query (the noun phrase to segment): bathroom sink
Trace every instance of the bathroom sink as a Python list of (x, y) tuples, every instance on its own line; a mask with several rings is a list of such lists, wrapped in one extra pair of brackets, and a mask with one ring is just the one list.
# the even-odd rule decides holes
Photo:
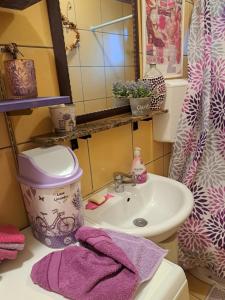
[(184, 222), (191, 212), (193, 207), (193, 196), (189, 189), (184, 185), (174, 180), (164, 177), (152, 174), (148, 174), (148, 179), (146, 183), (140, 184), (133, 186), (130, 184), (125, 184), (125, 191), (121, 193), (117, 193), (113, 191), (113, 186), (108, 187), (100, 192), (99, 193), (103, 195), (109, 193), (114, 196), (94, 210), (90, 210), (84, 209), (84, 215), (86, 224), (91, 226), (108, 228), (109, 229), (116, 230), (148, 238), (156, 242), (164, 241), (175, 233), (180, 225)]

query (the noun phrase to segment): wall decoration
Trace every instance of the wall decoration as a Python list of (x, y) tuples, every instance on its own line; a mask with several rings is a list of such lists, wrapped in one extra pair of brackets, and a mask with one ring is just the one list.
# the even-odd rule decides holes
[(78, 47), (80, 40), (80, 35), (77, 29), (77, 27), (74, 23), (69, 21), (69, 20), (66, 16), (61, 13), (62, 24), (64, 33), (65, 45), (66, 51), (69, 51), (74, 49), (77, 47)]
[(16, 43), (7, 44), (0, 49), (2, 53), (6, 53), (11, 59), (4, 61), (5, 78), (7, 90), (7, 97), (10, 99), (19, 99), (32, 98), (37, 97), (37, 87), (35, 70), (34, 61), (30, 59), (18, 59), (18, 55), (23, 55), (19, 50)]
[(148, 64), (157, 64), (157, 67), (166, 78), (180, 77), (183, 73), (183, 34), (184, 12), (184, 0), (142, 0), (142, 33), (143, 41), (142, 45), (143, 47), (143, 74), (145, 74)]

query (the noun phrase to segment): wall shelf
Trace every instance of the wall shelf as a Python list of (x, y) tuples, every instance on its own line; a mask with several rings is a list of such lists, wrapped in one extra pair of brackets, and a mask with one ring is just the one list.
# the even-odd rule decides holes
[(12, 9), (22, 10), (27, 8), (41, 1), (42, 0), (13, 0), (15, 1), (9, 0), (0, 0), (0, 7)]
[(68, 104), (72, 103), (69, 96), (60, 96), (58, 97), (40, 97), (28, 99), (6, 100), (0, 100), (0, 112), (19, 111), (17, 110), (31, 109), (39, 107), (49, 106), (53, 105), (64, 104)]
[(92, 134), (113, 128), (136, 122), (150, 119), (153, 115), (167, 113), (167, 110), (159, 110), (157, 111), (152, 111), (151, 114), (143, 116), (134, 116), (130, 113), (115, 116), (103, 119), (98, 120), (77, 125), (75, 130), (73, 132), (57, 133), (51, 133), (38, 136), (32, 138), (31, 141), (42, 146), (50, 146), (62, 143), (66, 141), (73, 140), (78, 138), (82, 138), (91, 137)]

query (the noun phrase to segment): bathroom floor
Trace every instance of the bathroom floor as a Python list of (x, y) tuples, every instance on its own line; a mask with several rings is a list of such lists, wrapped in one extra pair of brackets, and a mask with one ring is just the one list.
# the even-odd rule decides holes
[(186, 272), (186, 275), (188, 282), (190, 294), (190, 300), (205, 300), (212, 286), (206, 283), (205, 283), (191, 275), (190, 273)]

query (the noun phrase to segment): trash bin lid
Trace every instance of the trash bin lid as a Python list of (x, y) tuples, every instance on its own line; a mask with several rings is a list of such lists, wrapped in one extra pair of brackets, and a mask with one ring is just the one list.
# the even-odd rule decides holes
[(80, 169), (78, 161), (76, 156), (70, 148), (65, 146), (57, 145), (52, 147), (44, 148), (37, 148), (29, 150), (23, 152), (18, 155), (19, 169), (19, 181), (23, 182), (32, 186), (38, 186), (42, 188), (57, 186), (70, 183), (78, 179), (82, 174), (82, 170)]
[(24, 155), (30, 158), (34, 164), (35, 165), (41, 170), (51, 176), (65, 176), (71, 174), (74, 168), (74, 158), (71, 154), (66, 147), (58, 146), (54, 146), (56, 147), (42, 148), (37, 148), (23, 152), (23, 156)]

